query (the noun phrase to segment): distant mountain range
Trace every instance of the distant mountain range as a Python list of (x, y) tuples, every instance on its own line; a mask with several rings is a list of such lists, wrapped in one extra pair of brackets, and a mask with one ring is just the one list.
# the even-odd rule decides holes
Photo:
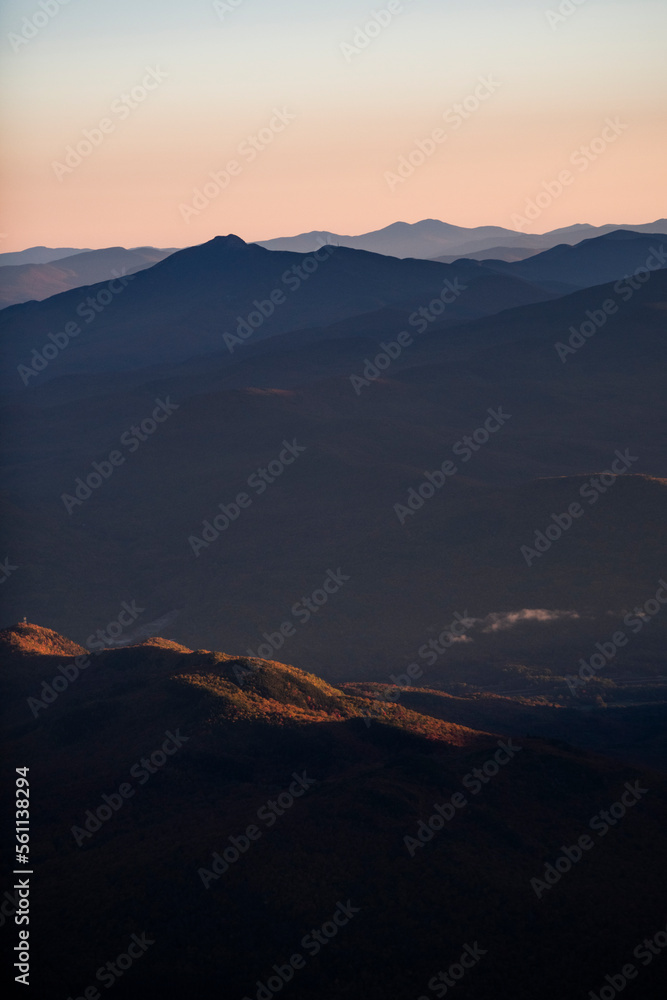
[[(97, 253), (104, 249), (126, 250), (124, 252), (145, 251), (151, 251), (157, 249), (152, 247), (135, 247), (128, 250), (124, 248), (102, 248), (95, 250), (88, 248), (50, 248), (49, 247), (33, 247), (20, 251), (0, 253), (0, 267), (33, 264), (45, 264), (86, 253)], [(177, 248), (169, 248), (166, 252), (172, 252)]]
[(0, 253), (0, 266), (7, 266), (31, 264), (46, 264), (70, 256), (86, 252), (93, 252), (88, 248), (51, 248), (41, 246), (28, 248), (22, 251)]
[[(273, 251), (285, 251), (308, 254), (328, 244), (402, 258), (432, 259), (442, 263), (452, 263), (460, 259), (519, 261), (561, 244), (573, 245), (582, 241), (621, 230), (644, 234), (667, 233), (667, 219), (650, 224), (631, 226), (603, 226), (577, 225), (539, 235), (529, 235), (499, 227), (481, 227), (469, 229), (431, 220), (413, 224), (397, 223), (376, 232), (353, 237), (319, 231), (292, 237), (269, 240), (257, 244)], [(12, 304), (43, 299), (70, 289), (110, 279), (119, 271), (132, 274), (155, 263), (176, 252), (174, 248), (163, 250), (147, 247), (126, 250), (118, 247), (101, 250), (54, 249), (35, 247), (24, 251), (0, 254), (0, 309)]]
[(0, 266), (0, 308), (32, 300), (42, 300), (65, 291), (107, 280), (118, 274), (132, 274), (149, 267), (169, 256), (174, 251), (143, 248), (132, 250), (116, 247), (102, 250), (76, 252), (71, 255), (55, 258), (51, 262), (15, 263), (4, 262), (4, 266)]
[(573, 244), (621, 229), (642, 233), (667, 233), (667, 219), (662, 219), (650, 224), (636, 225), (607, 225), (599, 227), (583, 224), (562, 228), (540, 235), (531, 235), (496, 226), (468, 228), (455, 226), (429, 218), (413, 224), (398, 222), (380, 230), (357, 236), (347, 236), (320, 231), (311, 232), (292, 237), (260, 241), (260, 245), (273, 250), (288, 250), (304, 253), (310, 252), (324, 242), (404, 258), (438, 259), (443, 255), (461, 257), (500, 247), (510, 249), (545, 250), (562, 243)]

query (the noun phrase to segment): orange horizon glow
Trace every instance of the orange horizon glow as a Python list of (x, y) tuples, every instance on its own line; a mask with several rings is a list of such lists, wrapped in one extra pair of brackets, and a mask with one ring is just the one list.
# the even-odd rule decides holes
[[(369, 16), (366, 0), (342, 0), (333, 12), (291, 0), (280, 17), (269, 0), (243, 0), (221, 20), (210, 3), (196, 13), (182, 0), (164, 10), (156, 0), (146, 0), (139, 12), (128, 0), (118, 0), (113, 12), (71, 3), (5, 61), (4, 151), (0, 164), (3, 186), (0, 253), (29, 247), (190, 246), (231, 232), (250, 242), (316, 230), (355, 235), (429, 217), (464, 227), (493, 225), (537, 234), (577, 224), (645, 225), (666, 215), (663, 166), (667, 149), (663, 93), (667, 90), (667, 68), (661, 46), (667, 24), (667, 7), (652, 0), (586, 0), (565, 23), (550, 26), (542, 6), (512, 0), (500, 9), (488, 0), (471, 0), (464, 11), (429, 0), (406, 2), (400, 15), (351, 57), (345, 50)], [(1, 15), (6, 39), (25, 16), (25, 3), (9, 0)], [(214, 173), (229, 181), (216, 195), (199, 197)], [(539, 195), (543, 207), (520, 228), (514, 222)], [(572, 166), (578, 149), (595, 148), (585, 168)], [(574, 179), (548, 202), (564, 170), (571, 170)], [(610, 121), (623, 124), (613, 139), (601, 141)]]

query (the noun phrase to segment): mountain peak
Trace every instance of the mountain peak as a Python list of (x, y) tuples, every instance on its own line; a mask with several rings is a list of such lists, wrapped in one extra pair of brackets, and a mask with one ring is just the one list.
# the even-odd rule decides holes
[(226, 236), (219, 235), (210, 240), (207, 245), (217, 248), (247, 246), (246, 242), (241, 238), (234, 234), (230, 234)]

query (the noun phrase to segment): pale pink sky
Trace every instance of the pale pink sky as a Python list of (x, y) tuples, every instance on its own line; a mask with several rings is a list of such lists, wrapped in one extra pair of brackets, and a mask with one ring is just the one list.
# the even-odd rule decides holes
[[(279, 6), (266, 0), (243, 0), (221, 19), (213, 3), (195, 5), (179, 0), (166, 7), (157, 0), (90, 5), (72, 0), (26, 41), (20, 33), (38, 6), (11, 0), (2, 9), (5, 94), (1, 252), (37, 245), (84, 247), (119, 245), (186, 246), (231, 231), (250, 241), (318, 229), (354, 235), (402, 220), (433, 218), (464, 226), (495, 224), (512, 228), (528, 203), (568, 169), (573, 179), (524, 231), (541, 232), (579, 222), (639, 224), (667, 215), (664, 193), (667, 4), (653, 0), (586, 0), (569, 18), (550, 24), (547, 1), (517, 0), (501, 5), (479, 0), (460, 5), (432, 0), (407, 0), (386, 25), (365, 31), (375, 5), (349, 0), (319, 8), (306, 0), (288, 0)], [(195, 192), (232, 161), (238, 164), (225, 189), (194, 202)], [(66, 150), (93, 136), (89, 154), (66, 162)], [(465, 119), (450, 109), (467, 101)], [(242, 144), (254, 135), (259, 149)], [(582, 146), (591, 149), (586, 159), (576, 152)]]

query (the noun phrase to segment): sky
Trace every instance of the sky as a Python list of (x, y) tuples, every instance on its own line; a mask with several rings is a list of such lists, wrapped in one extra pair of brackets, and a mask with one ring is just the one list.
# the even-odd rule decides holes
[(0, 252), (28, 247), (187, 246), (230, 232), (252, 241), (316, 230), (352, 235), (381, 228), (393, 222), (434, 218), (461, 226), (493, 225), (539, 233), (577, 223), (645, 224), (667, 215), (664, 193), (667, 74), (667, 0), (368, 0), (5, 0), (0, 9), (3, 150), (0, 161), (2, 188)]

